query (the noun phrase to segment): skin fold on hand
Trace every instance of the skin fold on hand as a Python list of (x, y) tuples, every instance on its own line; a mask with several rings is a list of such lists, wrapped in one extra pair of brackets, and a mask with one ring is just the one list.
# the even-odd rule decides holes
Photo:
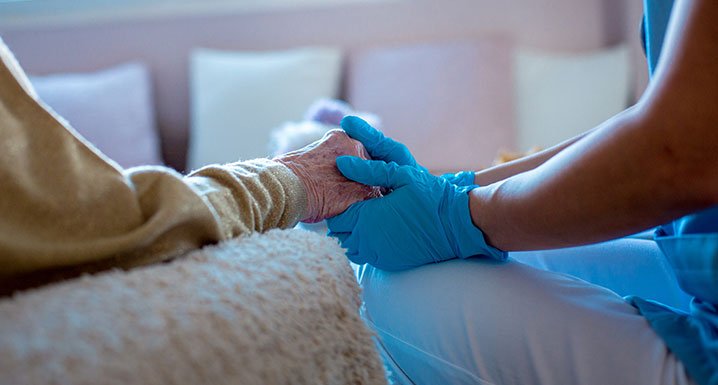
[(301, 149), (284, 154), (274, 159), (291, 169), (299, 178), (305, 188), (308, 197), (307, 210), (301, 221), (309, 223), (314, 223), (341, 213), (354, 203), (381, 195), (378, 188), (363, 185), (345, 178), (338, 170), (336, 164), (336, 157), (344, 155), (351, 155), (366, 159), (371, 159), (361, 143), (351, 138), (342, 130), (337, 129), (330, 131), (321, 139)]

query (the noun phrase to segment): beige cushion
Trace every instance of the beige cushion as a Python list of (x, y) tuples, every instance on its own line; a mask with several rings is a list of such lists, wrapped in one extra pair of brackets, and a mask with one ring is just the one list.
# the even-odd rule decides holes
[(501, 39), (487, 39), (473, 42), (453, 42), (368, 49), (353, 56), (350, 62), (351, 73), (348, 78), (348, 99), (356, 108), (373, 112), (382, 118), (383, 132), (407, 145), (421, 164), (433, 171), (445, 171), (461, 169), (477, 169), (490, 164), (499, 148), (512, 148), (514, 135), (511, 73), (511, 46)]

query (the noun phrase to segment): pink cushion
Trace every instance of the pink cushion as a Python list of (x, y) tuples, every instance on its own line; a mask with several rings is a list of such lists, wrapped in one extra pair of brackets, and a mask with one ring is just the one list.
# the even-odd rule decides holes
[(31, 80), (41, 100), (69, 122), (71, 126), (103, 153), (123, 167), (129, 167), (141, 165), (162, 164), (158, 135), (155, 125), (154, 109), (152, 104), (150, 78), (146, 67), (137, 63), (129, 63), (101, 71), (89, 73), (58, 74), (46, 76), (33, 76)]
[(511, 46), (499, 38), (472, 42), (456, 42), (371, 49), (358, 53), (351, 58), (348, 82), (348, 99), (357, 109), (370, 111), (382, 117), (383, 132), (406, 144), (424, 166), (435, 172), (482, 168), (490, 164), (499, 148), (513, 148), (514, 136), (511, 54)]

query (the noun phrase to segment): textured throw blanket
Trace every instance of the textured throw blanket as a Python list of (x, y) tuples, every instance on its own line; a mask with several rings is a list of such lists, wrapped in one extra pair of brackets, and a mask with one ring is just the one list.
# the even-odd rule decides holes
[(335, 241), (303, 230), (273, 230), (206, 248), (169, 263), (136, 269), (128, 272), (118, 271), (84, 277), (20, 294), (0, 301), (0, 383), (11, 384), (386, 384), (385, 373), (369, 331), (357, 313), (360, 305), (359, 289), (344, 255)]

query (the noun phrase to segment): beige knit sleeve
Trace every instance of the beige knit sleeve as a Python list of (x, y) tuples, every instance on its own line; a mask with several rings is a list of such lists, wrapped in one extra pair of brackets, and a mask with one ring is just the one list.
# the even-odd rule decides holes
[(165, 167), (142, 167), (123, 170), (94, 149), (57, 116), (39, 102), (11, 54), (0, 40), (0, 223), (0, 293), (80, 274), (115, 267), (125, 268), (164, 260), (203, 245), (254, 231), (293, 226), (305, 210), (306, 195), (298, 178), (285, 166), (269, 160), (256, 160), (220, 166), (208, 166), (186, 177)]
[(209, 165), (191, 173), (186, 180), (209, 202), (212, 209), (217, 212), (222, 233), (228, 238), (255, 231), (262, 232), (272, 228), (284, 228), (295, 226), (306, 209), (307, 196), (303, 186), (298, 178), (285, 166), (277, 162), (265, 159), (256, 159), (236, 163), (221, 165)]

